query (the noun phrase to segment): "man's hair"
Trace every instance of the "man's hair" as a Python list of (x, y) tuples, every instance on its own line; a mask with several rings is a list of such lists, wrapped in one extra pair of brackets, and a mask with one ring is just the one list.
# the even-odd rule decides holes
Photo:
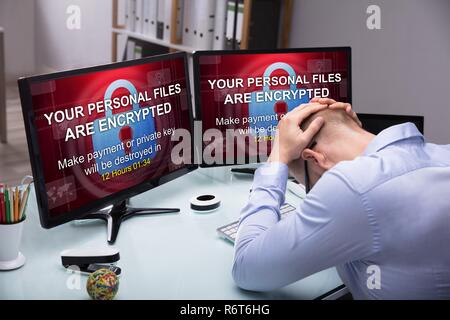
[(361, 129), (357, 123), (349, 116), (345, 110), (337, 109), (334, 110), (327, 108), (311, 115), (302, 122), (301, 125), (302, 130), (306, 130), (311, 123), (318, 117), (322, 117), (324, 119), (324, 123), (322, 127), (319, 131), (314, 138), (314, 141), (325, 139), (335, 136), (344, 130), (354, 130), (359, 131)]

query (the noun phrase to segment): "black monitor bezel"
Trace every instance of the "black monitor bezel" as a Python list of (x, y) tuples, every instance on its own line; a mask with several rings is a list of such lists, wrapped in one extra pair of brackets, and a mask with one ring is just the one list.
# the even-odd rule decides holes
[[(201, 110), (202, 108), (200, 100), (200, 85), (199, 62), (200, 57), (204, 56), (219, 55), (242, 54), (242, 55), (249, 54), (265, 54), (288, 53), (304, 53), (321, 51), (322, 52), (344, 51), (347, 53), (348, 61), (347, 60), (348, 68), (348, 85), (347, 94), (349, 103), (352, 103), (352, 71), (351, 46), (343, 46), (341, 47), (322, 47), (300, 48), (270, 49), (231, 50), (215, 51), (216, 50), (195, 51), (193, 54), (193, 69), (195, 101), (195, 121), (202, 121), (202, 114)], [(222, 164), (205, 164), (203, 161), (203, 152), (204, 148), (203, 143), (203, 127), (201, 131), (202, 136), (201, 145), (198, 146), (200, 155), (200, 162), (199, 167), (205, 168), (212, 167), (217, 167), (237, 165), (237, 163), (231, 164), (224, 163)], [(247, 164), (251, 164), (254, 162), (244, 163)]]
[(127, 61), (108, 64), (41, 75), (20, 78), (18, 81), (28, 147), (34, 182), (37, 204), (39, 209), (40, 221), (43, 228), (51, 228), (73, 220), (78, 219), (94, 211), (112, 204), (118, 203), (170, 181), (190, 172), (198, 168), (194, 161), (194, 151), (193, 139), (191, 139), (191, 163), (170, 173), (158, 178), (151, 179), (103, 198), (93, 201), (76, 209), (52, 217), (49, 211), (39, 145), (36, 129), (34, 123), (34, 114), (32, 106), (32, 101), (30, 89), (30, 84), (42, 81), (51, 80), (95, 72), (105, 71), (113, 69), (138, 65), (166, 60), (183, 58), (185, 69), (190, 128), (192, 136), (194, 133), (194, 125), (191, 99), (190, 82), (187, 55), (185, 52), (176, 52)]
[[(361, 122), (364, 124), (364, 117), (369, 117), (375, 120), (384, 120), (398, 122), (398, 124), (400, 124), (410, 122), (414, 124), (415, 124), (414, 120), (413, 119), (417, 120), (420, 124), (420, 128), (416, 128), (423, 134), (424, 134), (425, 125), (425, 121), (424, 116), (418, 115), (408, 115), (386, 114), (381, 114), (361, 113), (357, 112), (357, 114)], [(364, 125), (363, 128), (364, 130)]]

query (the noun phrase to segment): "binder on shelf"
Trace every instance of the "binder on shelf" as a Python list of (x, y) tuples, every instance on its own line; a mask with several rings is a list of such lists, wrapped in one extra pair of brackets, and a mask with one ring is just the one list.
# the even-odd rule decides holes
[(126, 60), (130, 60), (134, 59), (135, 49), (135, 42), (132, 40), (129, 39), (128, 38), (126, 48), (127, 46), (126, 55)]
[(194, 19), (196, 22), (196, 28), (194, 34), (194, 42), (193, 46), (197, 49), (208, 50), (212, 48), (212, 44), (214, 32), (214, 22), (216, 5), (216, 1), (206, 0), (196, 0), (197, 6), (195, 13)]
[(117, 35), (116, 52), (116, 62), (125, 60), (126, 58), (127, 37), (125, 34), (119, 34)]
[(173, 26), (174, 24), (175, 28), (172, 28), (171, 35), (171, 42), (176, 43), (181, 43), (182, 36), (183, 32), (183, 16), (184, 4), (184, 0), (173, 0), (172, 6), (176, 4), (176, 8), (175, 17), (173, 15), (171, 20)]
[(158, 0), (144, 0), (143, 7), (143, 34), (144, 34), (151, 37), (156, 38), (156, 24)]
[(147, 35), (149, 35), (149, 28), (150, 20), (149, 11), (150, 1), (148, 0), (143, 0), (142, 9), (142, 34)]
[(143, 32), (143, 0), (135, 0), (135, 28), (134, 32), (142, 34)]
[(127, 30), (131, 30), (131, 15), (130, 4), (131, 0), (125, 0), (125, 29)]
[(126, 29), (133, 32), (135, 31), (135, 12), (136, 0), (127, 0), (126, 3)]
[(167, 1), (165, 0), (157, 0), (157, 21), (156, 34), (156, 38), (160, 39), (164, 39), (164, 35), (165, 21), (164, 23), (165, 15), (165, 6)]
[[(282, 6), (287, 2), (280, 0), (260, 0), (256, 1), (252, 1), (250, 8), (245, 8), (250, 10), (250, 19), (248, 29), (248, 41), (246, 47), (250, 49), (265, 49), (278, 47), (278, 41), (280, 29), (280, 23), (282, 12)], [(266, 12), (271, 12), (271, 15), (263, 14)]]
[(117, 21), (116, 23), (117, 25), (113, 27), (122, 27), (126, 26), (126, 21), (127, 9), (126, 4), (127, 6), (126, 0), (118, 0), (117, 3)]
[(164, 0), (164, 11), (163, 15), (164, 27), (163, 35), (162, 39), (168, 42), (172, 41), (171, 40), (172, 17), (172, 13), (173, 3), (176, 0)]
[(227, 3), (226, 24), (226, 36), (225, 45), (226, 49), (235, 49), (236, 44), (235, 43), (235, 16), (237, 12), (236, 0), (228, 0)]
[(213, 44), (212, 48), (215, 50), (221, 50), (225, 49), (226, 30), (227, 18), (227, 0), (217, 0), (216, 5), (214, 25), (214, 29)]
[(237, 11), (237, 16), (235, 28), (236, 29), (235, 31), (236, 37), (235, 35), (236, 44), (236, 48), (239, 48), (242, 38), (243, 25), (244, 9), (244, 0), (239, 0)]
[(194, 21), (193, 16), (195, 9), (196, 0), (184, 0), (183, 14), (182, 37), (182, 44), (188, 46), (193, 46), (193, 34), (195, 26), (193, 24)]

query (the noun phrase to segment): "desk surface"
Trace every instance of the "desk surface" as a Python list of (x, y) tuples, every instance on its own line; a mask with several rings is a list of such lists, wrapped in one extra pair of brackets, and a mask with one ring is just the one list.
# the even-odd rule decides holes
[[(155, 207), (181, 207), (181, 213), (173, 214), (135, 217), (123, 223), (115, 245), (120, 251), (121, 259), (117, 265), (123, 269), (117, 299), (314, 299), (343, 284), (334, 268), (325, 270), (284, 288), (267, 293), (257, 293), (241, 290), (234, 284), (231, 274), (233, 246), (219, 237), (216, 232), (216, 228), (238, 219), (240, 210), (246, 201), (252, 180), (251, 176), (230, 175), (229, 167), (201, 169), (131, 199), (131, 205)], [(63, 249), (87, 246), (106, 246), (106, 227), (102, 221), (91, 221), (80, 223), (73, 222), (48, 230), (40, 227), (34, 191), (29, 201), (21, 248), (21, 252), (27, 257), (26, 265), (16, 271), (0, 272), (0, 299), (88, 299), (85, 287), (87, 276), (81, 274), (80, 289), (76, 289), (77, 279), (60, 265), (60, 253)], [(200, 193), (211, 193), (221, 196), (222, 206), (216, 211), (209, 213), (195, 213), (189, 209), (189, 198)], [(294, 196), (287, 194), (287, 200), (294, 205), (301, 201)]]

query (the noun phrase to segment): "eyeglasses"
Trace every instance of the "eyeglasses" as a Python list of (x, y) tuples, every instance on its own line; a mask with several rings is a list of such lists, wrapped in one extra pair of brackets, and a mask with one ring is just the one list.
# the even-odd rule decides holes
[(309, 193), (311, 187), (310, 186), (310, 181), (308, 169), (307, 162), (307, 160), (304, 160), (305, 180), (305, 188), (306, 194)]
[[(307, 160), (304, 160), (304, 165), (305, 175), (304, 173), (305, 179), (305, 189), (306, 193), (310, 193), (309, 192), (311, 188), (309, 172), (307, 162)], [(317, 143), (314, 141), (312, 141), (310, 145), (306, 148), (313, 149), (316, 145)]]

